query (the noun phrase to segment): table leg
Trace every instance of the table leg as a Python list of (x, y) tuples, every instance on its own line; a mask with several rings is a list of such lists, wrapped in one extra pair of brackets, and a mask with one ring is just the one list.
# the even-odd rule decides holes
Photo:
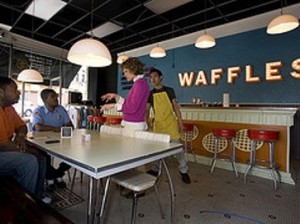
[(169, 185), (171, 201), (171, 223), (174, 224), (175, 224), (175, 195), (174, 188), (170, 173), (168, 168), (166, 164), (164, 159), (161, 159), (162, 162), (167, 175), (167, 177)]
[(104, 213), (106, 201), (109, 188), (110, 182), (111, 177), (109, 177), (111, 176), (107, 177), (104, 190), (102, 197), (103, 198), (99, 201), (101, 202), (99, 216), (99, 220), (98, 224), (101, 224), (104, 218)]
[(87, 223), (90, 224), (90, 223), (94, 223), (95, 215), (95, 207), (96, 201), (95, 199), (97, 186), (96, 188), (96, 182), (94, 178), (92, 177), (90, 177), (89, 182), (88, 195), (87, 212)]

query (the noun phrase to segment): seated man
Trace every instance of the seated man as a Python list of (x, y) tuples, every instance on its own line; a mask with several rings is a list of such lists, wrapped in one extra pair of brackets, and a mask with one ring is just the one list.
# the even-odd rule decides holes
[[(73, 127), (72, 123), (68, 115), (66, 110), (60, 105), (58, 105), (58, 94), (52, 89), (44, 89), (41, 93), (41, 97), (44, 103), (44, 106), (38, 106), (34, 111), (32, 117), (33, 118), (32, 125), (33, 131), (49, 131), (60, 132), (62, 127), (68, 126)], [(51, 166), (51, 160), (48, 156), (47, 163), (47, 168), (46, 177), (49, 190), (52, 190), (55, 186), (61, 187), (65, 187), (66, 183), (61, 179), (64, 175), (65, 171), (66, 171), (71, 167), (65, 163), (60, 163), (58, 170)]]
[(0, 175), (5, 176), (10, 176), (15, 179), (27, 190), (35, 195), (46, 203), (50, 203), (51, 199), (44, 196), (44, 186), (46, 162), (44, 157), (35, 149), (26, 146), (25, 138), (27, 133), (27, 128), (23, 120), (19, 116), (12, 105), (18, 102), (20, 93), (17, 89), (17, 85), (12, 79), (5, 77), (0, 77)]

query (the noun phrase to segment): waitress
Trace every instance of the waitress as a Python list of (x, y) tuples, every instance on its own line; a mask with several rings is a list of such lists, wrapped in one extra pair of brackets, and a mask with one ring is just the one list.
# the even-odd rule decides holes
[(115, 93), (108, 93), (100, 97), (106, 102), (112, 101), (110, 100), (115, 99), (116, 103), (109, 103), (102, 106), (100, 110), (102, 112), (114, 108), (123, 113), (123, 119), (121, 124), (124, 128), (123, 131), (123, 135), (133, 137), (136, 130), (147, 130), (147, 124), (145, 120), (145, 114), (148, 97), (149, 97), (150, 89), (146, 79), (143, 74), (144, 72), (144, 65), (138, 58), (132, 57), (123, 62), (121, 66), (122, 70), (127, 81), (133, 81), (134, 83), (128, 94), (126, 99)]

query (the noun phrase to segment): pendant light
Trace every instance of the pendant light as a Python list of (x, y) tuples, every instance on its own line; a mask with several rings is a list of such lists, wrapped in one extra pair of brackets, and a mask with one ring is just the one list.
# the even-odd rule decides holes
[(291, 31), (295, 29), (299, 26), (299, 22), (297, 18), (295, 16), (288, 14), (283, 14), (273, 19), (269, 24), (267, 28), (267, 33), (272, 35), (275, 34), (279, 34)]
[(295, 29), (299, 26), (299, 22), (297, 18), (295, 16), (288, 14), (283, 14), (273, 19), (269, 24), (267, 28), (267, 33), (272, 35), (275, 34), (279, 34), (291, 31)]
[(22, 70), (21, 74), (20, 72), (17, 78), (17, 81), (24, 82), (39, 83), (43, 82), (43, 78), (41, 74), (36, 70), (30, 68), (28, 69)]
[[(129, 58), (129, 56), (124, 53), (122, 54), (120, 54), (117, 59), (117, 63), (120, 64), (121, 64)], [(125, 38), (126, 34), (125, 33), (126, 28), (127, 27), (123, 26), (123, 38), (122, 43), (123, 41), (123, 48), (125, 45)]]
[(161, 47), (157, 44), (158, 45), (153, 48), (152, 49), (150, 52), (150, 57), (155, 58), (161, 58), (166, 56), (166, 50), (165, 52), (164, 48)]
[(206, 4), (206, 0), (205, 0), (205, 4), (204, 9), (205, 7), (204, 17), (205, 33), (199, 37), (197, 39), (195, 43), (195, 47), (203, 49), (214, 47), (216, 44), (215, 38), (211, 35), (206, 33), (206, 8), (207, 10)]
[[(31, 68), (32, 66), (32, 64), (30, 62), (29, 69), (25, 69), (23, 70), (18, 74), (17, 81), (20, 81), (22, 84), (22, 90), (21, 109), (21, 116), (24, 116), (24, 110), (25, 92), (25, 84), (26, 82), (35, 83), (39, 83), (43, 82), (43, 76), (36, 70)], [(32, 4), (33, 4), (32, 9), (33, 9), (32, 18), (32, 30), (31, 37), (33, 40), (34, 26), (35, 7), (35, 0), (34, 0)], [(32, 52), (30, 53), (31, 57), (32, 57)]]
[(110, 53), (107, 47), (101, 42), (95, 39), (94, 40), (93, 29), (93, 0), (92, 0), (91, 5), (91, 38), (87, 38), (80, 40), (73, 45), (70, 49), (68, 53), (67, 59), (71, 62), (78, 65), (90, 67), (102, 67), (109, 66), (112, 62), (111, 54)]
[(205, 34), (201, 35), (196, 41), (195, 46), (198, 48), (202, 48), (202, 49), (214, 47), (216, 44), (215, 38), (212, 35), (208, 34), (205, 31)]
[[(279, 34), (291, 31), (295, 29), (299, 26), (299, 20), (295, 16), (288, 14), (283, 14), (283, 0), (281, 0), (281, 6), (280, 15), (273, 19), (268, 25), (267, 29), (267, 33), (272, 35), (277, 34)], [(287, 5), (285, 0), (285, 6)]]
[(121, 64), (129, 58), (129, 56), (125, 54), (121, 54), (123, 55), (119, 55), (117, 59), (117, 63), (120, 64)]
[[(19, 74), (17, 78), (17, 81), (24, 82), (32, 82), (36, 83), (43, 82), (43, 78), (41, 74), (36, 70), (32, 69), (32, 65), (30, 62), (29, 69), (22, 70)], [(34, 27), (35, 8), (35, 0), (31, 3), (33, 4), (32, 7), (32, 27), (31, 39), (33, 39)], [(30, 54), (30, 57), (32, 57), (32, 51)]]

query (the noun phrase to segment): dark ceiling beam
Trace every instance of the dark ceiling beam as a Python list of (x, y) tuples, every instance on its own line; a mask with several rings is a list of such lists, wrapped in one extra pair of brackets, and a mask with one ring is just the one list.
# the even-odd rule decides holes
[(229, 22), (228, 18), (222, 13), (218, 5), (217, 5), (211, 0), (209, 0), (209, 1), (217, 12), (220, 14), (227, 24), (227, 22)]
[[(268, 5), (275, 3), (273, 2), (278, 2), (278, 0), (274, 0), (274, 1), (266, 3), (263, 3), (259, 5), (256, 5), (252, 7), (231, 13), (227, 14), (227, 17), (233, 16), (242, 12), (245, 12)], [(137, 44), (145, 42), (145, 40), (142, 40), (129, 45), (123, 48), (116, 48), (112, 51), (118, 52), (127, 51), (122, 49), (129, 48)], [(189, 29), (191, 28), (200, 26), (204, 24), (204, 21), (194, 24), (189, 25), (191, 26), (186, 26), (185, 28)], [(210, 23), (220, 19), (224, 19), (222, 15), (218, 16), (220, 17), (213, 18), (206, 21), (206, 23)], [(154, 37), (153, 38), (157, 39), (163, 36), (170, 34), (172, 34), (173, 30), (172, 32), (166, 32), (162, 34), (157, 35)], [(148, 32), (154, 29), (158, 28), (162, 26), (167, 23), (165, 23), (158, 26), (150, 28), (141, 32)], [(204, 10), (201, 10), (201, 12), (197, 12), (196, 14), (203, 13)], [(206, 9), (206, 10), (210, 10), (214, 7), (212, 5), (212, 7)], [(176, 22), (179, 20), (183, 20), (180, 18), (176, 20), (173, 21)], [(191, 16), (187, 15), (189, 16), (187, 16), (183, 18), (188, 18)], [(231, 2), (238, 1), (236, 0), (232, 0)], [(179, 30), (175, 31), (178, 32), (178, 31)], [(115, 42), (112, 43), (115, 44)]]
[[(179, 17), (178, 19), (172, 21), (172, 24), (174, 24), (183, 20), (189, 19), (191, 17), (196, 16), (210, 10), (214, 9), (213, 5), (212, 7), (205, 9), (199, 11), (188, 15), (183, 17)], [(141, 32), (138, 33), (140, 34), (146, 32), (148, 32), (154, 30), (163, 26), (169, 25), (170, 24), (168, 21), (164, 23), (154, 27), (148, 29)], [(127, 26), (130, 27), (137, 24), (137, 23), (146, 21), (153, 18), (154, 17), (158, 16), (154, 14), (150, 16), (141, 20), (138, 22), (132, 23)], [(232, 1), (225, 2), (221, 4), (218, 5), (219, 7), (227, 5), (237, 1), (239, 0), (230, 0)], [(134, 35), (128, 36), (122, 39), (122, 41), (125, 41), (127, 39), (131, 38), (136, 35), (132, 34)], [(119, 40), (116, 41), (110, 44), (116, 44), (121, 41)], [(157, 36), (162, 36), (160, 35), (157, 35), (151, 39), (157, 39)], [(186, 32), (183, 32), (183, 34), (186, 34)]]
[[(72, 23), (67, 26), (63, 29), (51, 37), (53, 38), (57, 37), (59, 35), (64, 32), (64, 31), (68, 29), (79, 22), (80, 21), (89, 16), (97, 10), (101, 8), (110, 2), (112, 0), (106, 0), (106, 1), (95, 8), (91, 10), (92, 11), (79, 18)], [(69, 42), (65, 43), (68, 44), (68, 43)]]

